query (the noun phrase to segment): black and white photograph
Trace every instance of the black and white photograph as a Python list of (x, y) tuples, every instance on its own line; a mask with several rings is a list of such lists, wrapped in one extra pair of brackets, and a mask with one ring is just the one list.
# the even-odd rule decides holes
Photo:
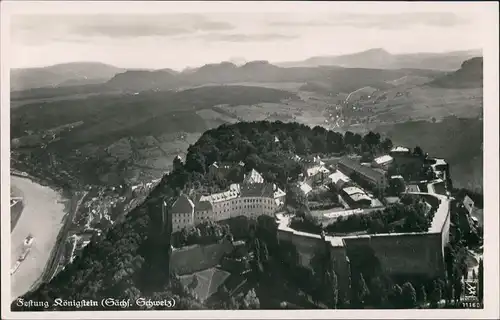
[(499, 318), (498, 232), (498, 2), (210, 2), (152, 2), (2, 1), (2, 160), (2, 319), (36, 318), (280, 318)]

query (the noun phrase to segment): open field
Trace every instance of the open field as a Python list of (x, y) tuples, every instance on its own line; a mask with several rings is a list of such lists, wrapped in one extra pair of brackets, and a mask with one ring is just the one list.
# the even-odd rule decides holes
[(28, 235), (32, 235), (34, 239), (30, 252), (17, 270), (11, 277), (11, 294), (14, 299), (29, 290), (30, 288), (42, 274), (51, 252), (54, 246), (65, 215), (65, 206), (61, 197), (57, 192), (47, 187), (42, 186), (27, 179), (16, 177), (11, 177), (11, 184), (22, 191), (24, 198), (24, 209), (14, 229), (11, 234), (11, 265), (13, 266), (23, 250), (23, 244), (24, 240)]

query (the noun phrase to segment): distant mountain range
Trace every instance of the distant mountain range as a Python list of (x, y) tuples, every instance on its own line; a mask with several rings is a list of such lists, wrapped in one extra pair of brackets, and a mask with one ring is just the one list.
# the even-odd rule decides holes
[[(148, 70), (124, 69), (101, 63), (85, 62), (60, 64), (44, 68), (12, 69), (11, 74), (11, 91), (22, 91), (32, 89), (39, 91), (46, 91), (50, 88), (63, 91), (75, 91), (69, 87), (85, 87), (85, 91), (92, 91), (96, 89), (88, 86), (103, 85), (97, 91), (121, 90), (126, 91), (164, 90), (208, 84), (225, 84), (239, 82), (308, 82), (339, 83), (339, 77), (348, 82), (353, 82), (347, 78), (354, 76), (359, 76), (367, 72), (376, 79), (379, 73), (384, 73), (380, 81), (397, 79), (387, 74), (403, 76), (409, 74), (421, 75), (432, 71), (434, 76), (440, 76), (439, 71), (454, 71), (460, 68), (463, 61), (481, 55), (481, 51), (466, 51), (443, 53), (424, 53), (393, 55), (382, 49), (372, 49), (366, 51), (348, 55), (325, 57), (314, 57), (303, 61), (272, 64), (266, 61), (252, 61), (240, 65), (243, 61), (239, 59), (238, 64), (231, 62), (204, 65), (198, 68), (188, 68), (181, 72), (170, 69)], [(376, 71), (373, 69), (385, 69)]]
[(461, 68), (456, 71), (447, 74), (443, 76), (437, 78), (429, 84), (436, 87), (449, 88), (478, 88), (483, 86), (483, 57), (474, 57), (474, 58), (467, 60), (462, 63)]
[(60, 64), (51, 66), (38, 68), (12, 69), (10, 77), (11, 87), (11, 91), (17, 91), (45, 87), (61, 87), (81, 85), (101, 83), (106, 82), (118, 73), (126, 70), (102, 63), (94, 62), (77, 62)]
[(428, 69), (448, 71), (457, 70), (463, 61), (478, 56), (482, 56), (482, 50), (476, 50), (460, 51), (441, 53), (423, 53), (401, 54), (392, 54), (381, 48), (377, 48), (351, 54), (334, 56), (320, 56), (314, 57), (301, 61), (277, 63), (276, 66), (287, 67), (313, 67), (331, 65), (353, 68), (397, 69), (411, 68), (418, 69)]

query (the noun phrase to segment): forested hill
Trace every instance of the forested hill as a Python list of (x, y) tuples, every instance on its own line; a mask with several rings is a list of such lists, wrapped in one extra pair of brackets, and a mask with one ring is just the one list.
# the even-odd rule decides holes
[[(304, 155), (333, 153), (362, 152), (377, 154), (388, 151), (392, 146), (391, 140), (382, 140), (379, 134), (369, 133), (364, 136), (348, 132), (344, 135), (319, 127), (311, 128), (302, 124), (262, 121), (258, 122), (224, 125), (205, 132), (196, 143), (189, 148), (185, 163), (174, 161), (174, 170), (159, 183), (142, 204), (127, 215), (123, 222), (117, 222), (107, 233), (103, 241), (90, 243), (79, 257), (48, 283), (25, 295), (25, 300), (44, 301), (53, 301), (57, 298), (72, 300), (92, 299), (97, 300), (107, 297), (130, 299), (134, 300), (138, 297), (163, 298), (176, 298), (178, 309), (190, 309), (205, 308), (202, 304), (196, 300), (188, 289), (182, 286), (178, 278), (168, 274), (168, 249), (170, 245), (170, 231), (163, 231), (161, 203), (164, 199), (169, 207), (181, 190), (201, 185), (219, 189), (226, 187), (239, 174), (229, 175), (228, 180), (212, 180), (205, 174), (210, 164), (215, 161), (232, 162), (245, 161), (245, 170), (255, 169), (263, 173), (265, 179), (283, 186), (289, 177), (295, 177), (301, 169), (300, 164), (291, 159), (292, 154)], [(31, 311), (40, 310), (44, 307), (32, 307)], [(13, 310), (20, 309), (13, 303)]]

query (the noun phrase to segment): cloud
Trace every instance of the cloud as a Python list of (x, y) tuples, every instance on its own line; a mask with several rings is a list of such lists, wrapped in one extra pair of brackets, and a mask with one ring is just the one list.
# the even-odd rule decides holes
[(180, 15), (159, 15), (137, 16), (111, 16), (104, 19), (102, 17), (90, 24), (80, 24), (72, 29), (72, 33), (83, 36), (97, 36), (114, 37), (129, 38), (153, 36), (173, 36), (193, 33), (201, 31), (211, 31), (230, 30), (235, 29), (233, 25), (229, 23), (221, 21), (213, 21), (198, 15)]
[(409, 28), (415, 26), (446, 27), (450, 27), (469, 23), (470, 21), (451, 12), (414, 12), (412, 13), (386, 14), (354, 14), (350, 13), (333, 15), (327, 18), (323, 18), (315, 20), (293, 20), (272, 21), (268, 22), (268, 26), (287, 27), (344, 27), (365, 28), (396, 29)]
[(224, 31), (232, 30), (236, 27), (226, 21), (215, 21), (201, 15), (191, 14), (176, 14), (152, 15), (57, 15), (17, 16), (13, 21), (11, 29), (13, 41), (31, 45), (55, 41), (81, 42), (91, 38), (131, 38), (157, 36), (164, 37), (192, 34), (199, 32)]
[(293, 40), (299, 37), (295, 35), (290, 35), (273, 33), (251, 34), (236, 33), (232, 34), (217, 34), (214, 33), (210, 34), (199, 35), (197, 38), (207, 41), (214, 42), (264, 42), (288, 40)]

